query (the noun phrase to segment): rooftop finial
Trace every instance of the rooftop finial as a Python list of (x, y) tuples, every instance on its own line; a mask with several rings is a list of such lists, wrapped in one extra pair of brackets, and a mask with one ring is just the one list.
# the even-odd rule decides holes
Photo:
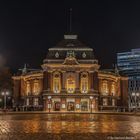
[(72, 28), (72, 8), (70, 8), (69, 13), (70, 11), (70, 18), (69, 16), (70, 20), (69, 26), (71, 27), (69, 27), (70, 29), (69, 28), (71, 34)]

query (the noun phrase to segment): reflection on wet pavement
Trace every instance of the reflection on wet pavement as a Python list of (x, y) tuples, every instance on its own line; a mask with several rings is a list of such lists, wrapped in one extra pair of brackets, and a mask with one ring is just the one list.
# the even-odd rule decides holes
[(76, 140), (80, 139), (80, 140), (84, 139), (88, 140), (92, 139), (93, 140), (98, 140), (111, 139), (110, 135), (111, 136), (116, 137), (120, 137), (118, 136), (124, 137), (128, 136), (128, 138), (132, 139), (140, 139), (140, 117), (136, 116), (113, 115), (102, 115), (104, 114), (97, 115), (91, 114), (93, 115), (87, 114), (77, 114), (79, 115), (67, 114), (63, 115), (53, 114), (48, 115), (46, 114), (28, 114), (24, 115), (22, 114), (20, 115), (1, 115), (0, 118), (0, 140), (50, 140), (54, 139), (57, 140), (61, 139), (66, 140)]

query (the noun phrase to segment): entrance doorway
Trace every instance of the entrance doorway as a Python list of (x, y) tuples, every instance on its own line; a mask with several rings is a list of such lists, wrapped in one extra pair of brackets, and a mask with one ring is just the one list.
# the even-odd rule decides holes
[(56, 111), (60, 111), (60, 106), (61, 106), (60, 102), (54, 102), (54, 110)]
[(74, 111), (75, 108), (74, 103), (75, 102), (68, 102), (67, 109), (69, 111)]
[(81, 104), (81, 111), (88, 111), (88, 102), (86, 101), (82, 101)]

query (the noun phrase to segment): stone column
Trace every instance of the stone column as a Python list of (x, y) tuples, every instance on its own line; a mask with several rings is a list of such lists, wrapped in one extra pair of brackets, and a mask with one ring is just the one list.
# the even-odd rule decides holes
[(93, 75), (93, 89), (98, 91), (99, 89), (99, 83), (98, 76), (98, 72), (94, 72)]
[(52, 86), (52, 79), (53, 81), (52, 77), (52, 73), (50, 72), (48, 72), (48, 77), (47, 81), (48, 79), (47, 85), (49, 92), (51, 90)]
[(64, 71), (62, 74), (62, 90), (65, 90), (66, 76), (66, 73)]
[(21, 85), (20, 87), (21, 83), (21, 80), (19, 79), (20, 80), (15, 80), (14, 78), (14, 88), (13, 86), (14, 94), (13, 93), (14, 101), (14, 106), (18, 105), (19, 103), (20, 98), (21, 94), (20, 96), (21, 92), (20, 93)]
[(61, 87), (60, 91), (64, 90), (63, 89), (63, 73), (61, 71), (60, 76), (60, 87)]
[(78, 76), (79, 75), (78, 79), (79, 83), (79, 90), (81, 94), (81, 73), (79, 71), (78, 74), (79, 72)]
[(94, 85), (93, 80), (94, 80), (93, 77), (93, 72), (90, 72), (89, 75), (88, 79), (89, 77), (89, 90), (91, 90), (91, 92), (94, 88), (93, 85), (94, 87), (93, 83)]
[(75, 75), (76, 79), (75, 78), (76, 82), (76, 90), (79, 90), (80, 89), (79, 78), (79, 74), (80, 73), (76, 72), (76, 77)]
[(45, 97), (43, 97), (43, 110), (46, 111), (47, 110), (46, 106), (46, 102), (47, 102)]
[(21, 80), (21, 86), (20, 91), (21, 95), (20, 93), (21, 96), (25, 96), (26, 90), (25, 82), (22, 78)]
[(98, 111), (98, 107), (99, 101), (98, 97), (95, 97), (95, 111)]
[(31, 89), (31, 93), (29, 94), (33, 95), (34, 93), (34, 80), (31, 80), (30, 83)]
[(111, 88), (112, 86), (112, 82), (110, 81), (107, 82), (108, 85), (109, 95), (112, 96)]
[(43, 90), (47, 90), (48, 88), (48, 72), (46, 71), (44, 71), (43, 76)]
[(126, 78), (122, 78), (120, 82), (121, 86), (120, 85), (121, 91), (121, 105), (124, 107), (128, 107), (128, 79)]

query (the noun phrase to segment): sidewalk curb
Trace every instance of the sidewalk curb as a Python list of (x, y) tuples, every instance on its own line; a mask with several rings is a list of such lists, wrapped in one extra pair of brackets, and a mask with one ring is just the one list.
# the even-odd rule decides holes
[(73, 112), (52, 112), (38, 111), (33, 111), (35, 112), (31, 111), (33, 112), (7, 112), (5, 113), (1, 112), (0, 115), (16, 115), (31, 114), (48, 114), (46, 115), (53, 114), (62, 114), (60, 115), (67, 114), (76, 114), (74, 115), (78, 114), (82, 114), (80, 115), (86, 114), (90, 114), (88, 115), (93, 114), (100, 115), (98, 114), (112, 115), (129, 115), (136, 116), (140, 116), (140, 113), (136, 114), (135, 113), (123, 112), (92, 112), (94, 113), (86, 112), (75, 112), (77, 113)]

